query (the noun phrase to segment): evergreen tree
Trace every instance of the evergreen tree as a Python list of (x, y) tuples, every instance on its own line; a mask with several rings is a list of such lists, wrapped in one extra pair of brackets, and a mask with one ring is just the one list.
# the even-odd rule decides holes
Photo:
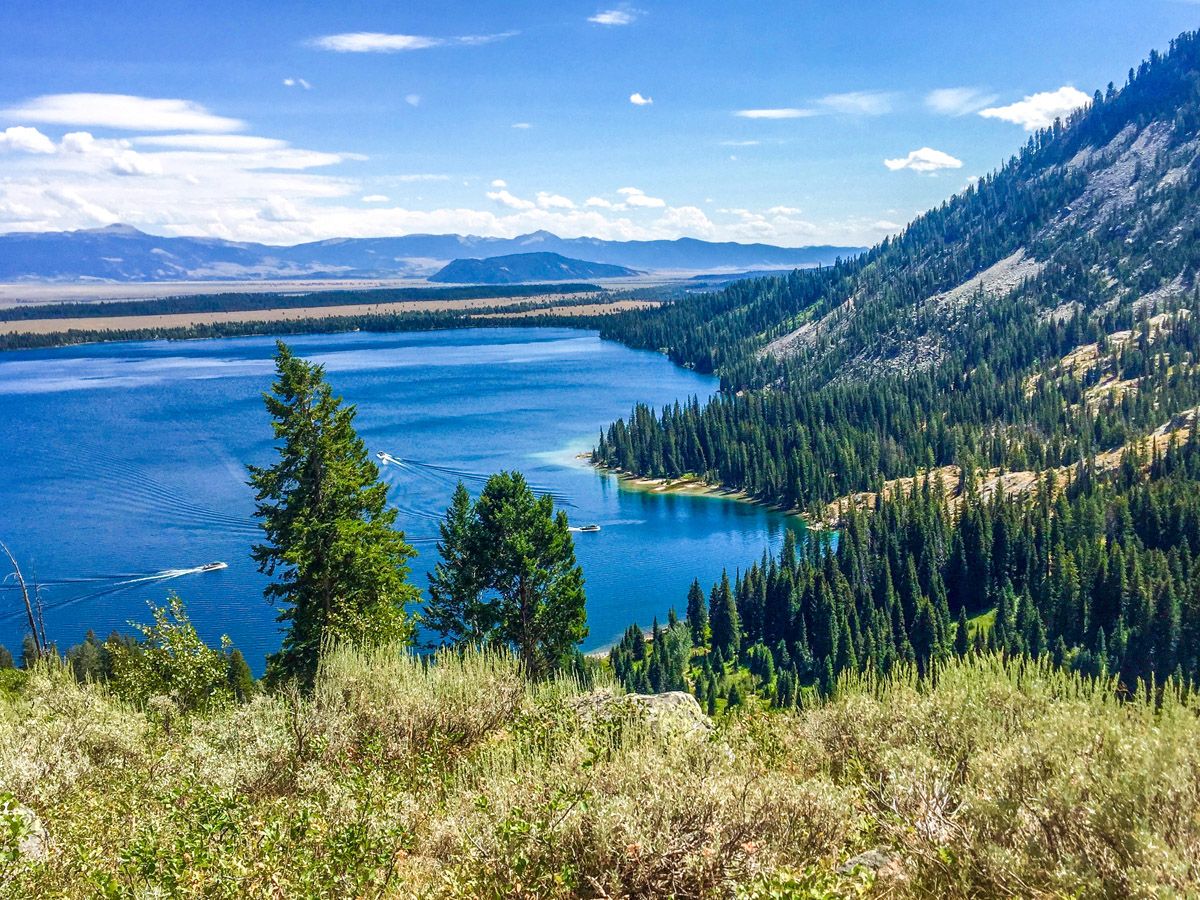
[(91, 681), (104, 681), (106, 676), (102, 648), (93, 631), (89, 629), (83, 642), (68, 649), (66, 657), (75, 678), (80, 682)]
[(416, 553), (393, 527), (397, 512), (386, 505), (387, 489), (353, 426), (355, 408), (334, 397), (321, 366), (305, 362), (279, 341), (275, 358), (277, 379), (264, 399), (271, 416), (279, 460), (270, 467), (250, 466), (250, 483), (256, 492), (257, 512), (266, 540), (251, 550), (260, 571), (274, 579), (264, 591), (268, 599), (281, 605), (279, 620), (288, 624), (282, 648), (268, 659), (268, 677), (274, 681), (295, 678), (305, 687), (313, 684), (321, 651), (330, 641), (381, 642), (412, 640), (413, 628), (404, 606), (419, 599), (419, 592), (407, 581), (408, 562)]
[(725, 660), (735, 660), (741, 645), (741, 628), (736, 604), (727, 573), (723, 573), (719, 587), (714, 589), (714, 598), (710, 612), (711, 641), (713, 649)]
[[(431, 580), (435, 622), (459, 639), (514, 647), (530, 678), (545, 677), (570, 659), (577, 644), (587, 636), (583, 573), (577, 562), (565, 512), (555, 510), (550, 496), (535, 497), (521, 473), (504, 471), (491, 477), (469, 511), (459, 490), (444, 523), (442, 545), (449, 550)], [(636, 644), (631, 653), (644, 653), (644, 647)], [(463, 615), (463, 621), (454, 622), (454, 615)]]
[(959, 607), (959, 615), (956, 628), (954, 648), (956, 654), (960, 656), (964, 656), (970, 651), (970, 639), (969, 626), (966, 614), (966, 610), (965, 605)]
[(706, 645), (708, 637), (708, 608), (705, 596), (698, 579), (694, 579), (688, 593), (686, 619), (691, 632), (693, 644), (698, 647)]
[(36, 663), (41, 654), (38, 645), (31, 633), (26, 633), (22, 641), (21, 664), (21, 668), (28, 670)]
[(422, 623), (454, 643), (481, 643), (495, 624), (488, 619), (491, 607), (480, 601), (485, 574), (478, 570), (472, 540), (473, 504), (465, 485), (460, 481), (456, 487), (451, 504), (439, 526), (441, 540), (438, 545), (439, 560), (429, 577), (430, 597), (423, 610)]
[(744, 701), (739, 685), (736, 682), (730, 687), (727, 699), (727, 710), (742, 706)]
[(227, 674), (229, 689), (237, 701), (243, 703), (249, 700), (255, 692), (256, 688), (255, 682), (249, 666), (240, 650), (235, 648), (228, 654), (228, 670)]

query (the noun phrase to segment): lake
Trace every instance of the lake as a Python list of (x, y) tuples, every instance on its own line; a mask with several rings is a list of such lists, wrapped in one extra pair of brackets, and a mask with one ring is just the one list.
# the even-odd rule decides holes
[[(272, 382), (274, 338), (242, 338), (205, 341), (122, 343), (0, 354), (0, 533), (30, 578), (42, 583), (48, 636), (64, 650), (92, 627), (99, 636), (149, 618), (147, 604), (178, 592), (206, 640), (227, 633), (257, 671), (279, 642), (279, 627), (247, 550), (258, 535), (244, 466), (272, 462), (272, 433), (260, 395)], [(582, 330), (502, 328), (395, 334), (308, 335), (289, 339), (297, 353), (323, 364), (336, 393), (358, 406), (357, 427), (372, 454), (383, 451), (404, 462), (381, 466), (400, 525), (419, 551), (412, 577), (422, 588), (435, 561), (437, 524), (460, 477), (474, 491), (497, 469), (519, 469), (534, 486), (557, 497), (575, 525), (599, 523), (603, 531), (576, 535), (577, 554), (585, 573), (590, 631), (584, 650), (610, 645), (634, 620), (645, 626), (674, 606), (682, 615), (693, 576), (708, 586), (725, 568), (746, 567), (801, 523), (759, 506), (709, 497), (661, 495), (629, 490), (575, 458), (592, 447), (601, 429), (642, 401), (656, 406), (714, 393), (717, 380), (678, 368), (658, 353), (634, 351)], [(0, 641), (17, 654), (26, 627), (21, 601), (10, 580), (0, 589)], [(229, 563), (224, 571), (193, 571), (214, 560)]]

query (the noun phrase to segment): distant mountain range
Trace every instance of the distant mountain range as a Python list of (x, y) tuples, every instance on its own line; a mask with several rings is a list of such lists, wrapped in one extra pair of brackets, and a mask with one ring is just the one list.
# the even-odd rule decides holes
[(537, 252), (476, 259), (456, 259), (428, 278), (430, 282), (465, 284), (515, 284), (524, 282), (571, 281), (631, 277), (639, 274), (636, 270), (621, 266), (568, 258), (556, 253)]
[(101, 280), (110, 282), (340, 278), (426, 277), (452, 260), (535, 253), (559, 254), (571, 259), (651, 271), (706, 271), (714, 269), (769, 269), (809, 267), (857, 254), (862, 248), (827, 246), (785, 248), (764, 244), (715, 243), (689, 238), (667, 241), (608, 241), (590, 238), (564, 239), (543, 230), (511, 239), (453, 235), (431, 235), (327, 240), (286, 247), (198, 237), (164, 237), (147, 234), (125, 224), (67, 232), (0, 234), (0, 282)]

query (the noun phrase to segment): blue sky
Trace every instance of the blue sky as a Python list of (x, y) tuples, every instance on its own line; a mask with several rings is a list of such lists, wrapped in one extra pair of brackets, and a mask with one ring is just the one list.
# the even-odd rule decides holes
[(285, 243), (330, 237), (426, 232), (513, 235), (539, 228), (609, 238), (695, 237), (788, 244), (873, 242), (1003, 162), (1040, 122), (1124, 74), (1148, 52), (1200, 23), (1200, 4), (1178, 0), (1011, 0), (967, 3), (938, 0), (864, 0), (841, 2), (421, 3), (123, 2), (9, 0), (0, 7), (0, 230), (58, 230), (125, 221), (149, 231)]

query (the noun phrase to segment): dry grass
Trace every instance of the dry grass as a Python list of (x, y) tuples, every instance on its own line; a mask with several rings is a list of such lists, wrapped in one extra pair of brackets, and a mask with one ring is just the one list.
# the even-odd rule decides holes
[[(313, 697), (281, 693), (204, 716), (166, 722), (119, 703), (97, 686), (77, 686), (62, 669), (36, 670), (15, 698), (0, 699), (0, 796), (36, 811), (50, 836), (45, 858), (34, 861), (13, 852), (20, 829), (0, 811), (0, 894), (7, 896), (404, 897), (715, 897), (850, 896), (945, 897), (1189, 895), (1200, 888), (1200, 704), (1169, 692), (1161, 704), (1118, 698), (1113, 685), (1072, 678), (1040, 664), (1008, 665), (988, 658), (950, 665), (931, 686), (906, 675), (881, 683), (845, 680), (835, 701), (791, 714), (752, 712), (722, 721), (716, 730), (650, 727), (622, 704), (609, 715), (580, 717), (572, 681), (529, 686), (506, 656), (473, 655), (425, 664), (402, 652), (341, 650), (328, 661)], [(890, 863), (876, 880), (836, 871), (849, 856), (881, 847)]]

